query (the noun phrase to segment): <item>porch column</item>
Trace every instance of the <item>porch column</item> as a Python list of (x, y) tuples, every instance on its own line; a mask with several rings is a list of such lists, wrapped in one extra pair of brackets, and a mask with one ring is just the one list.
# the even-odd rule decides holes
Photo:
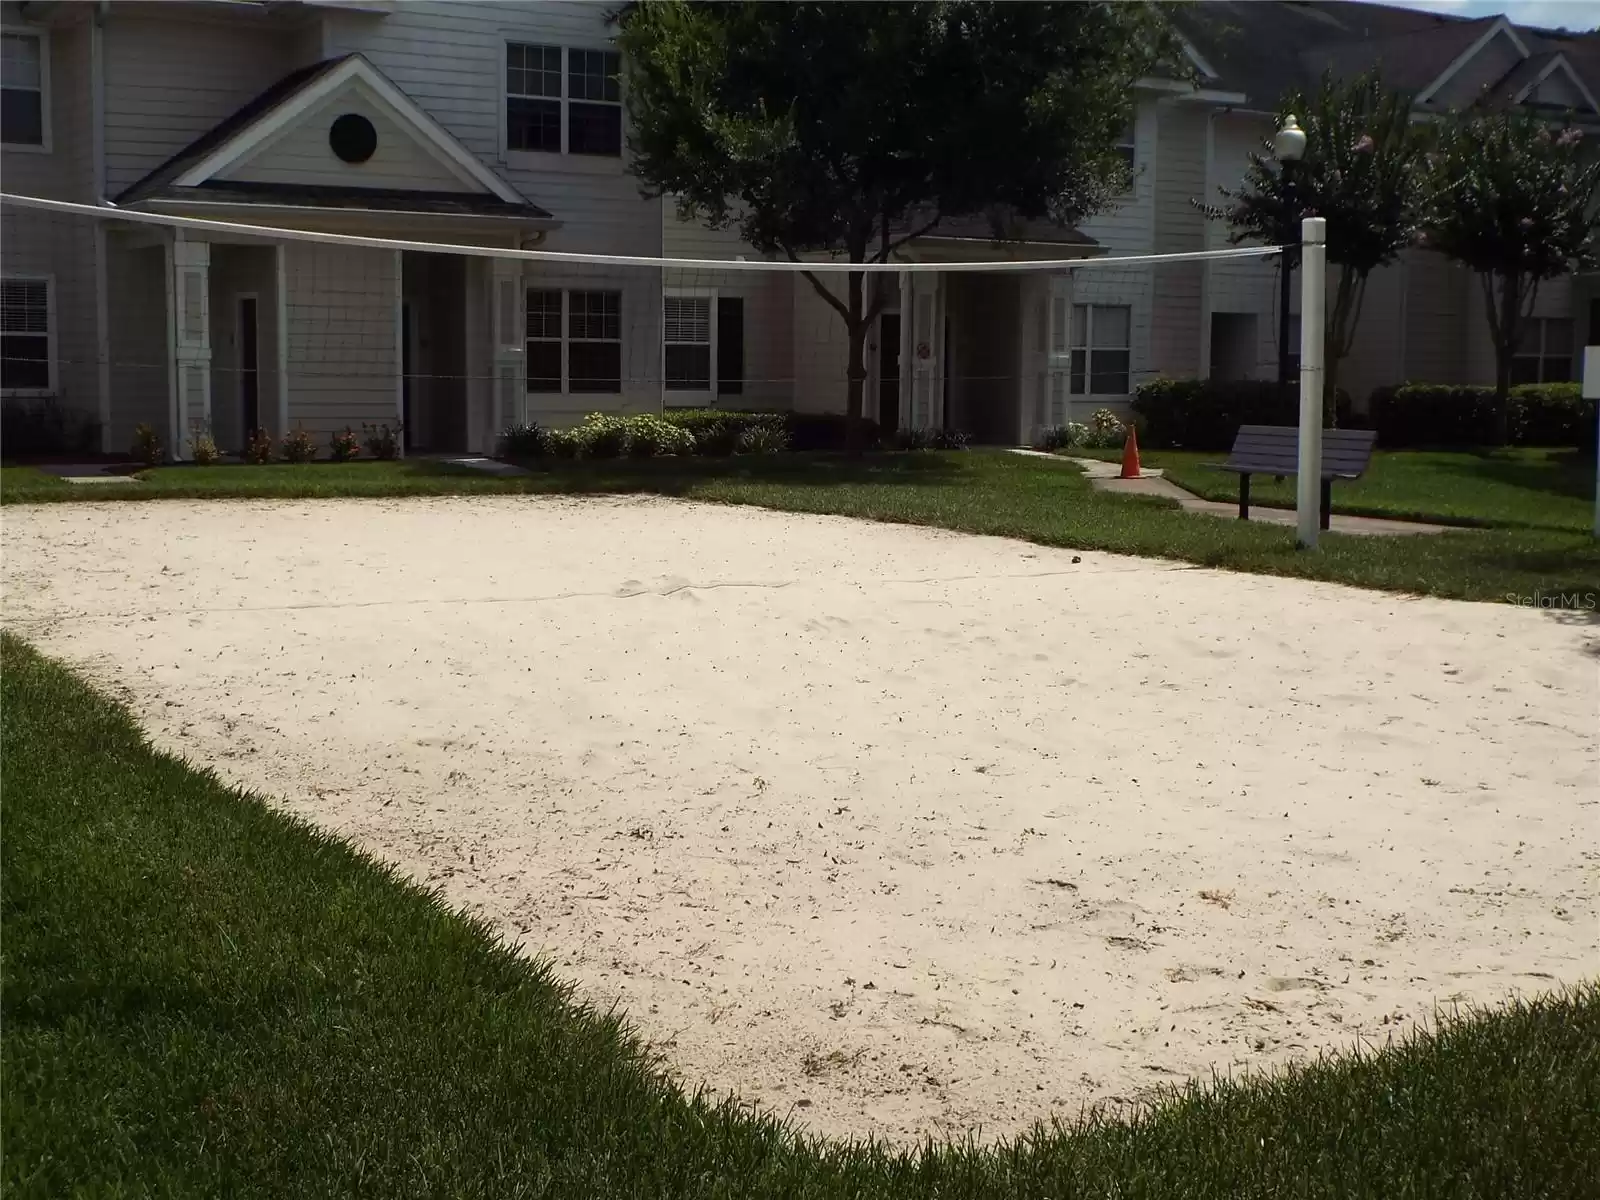
[(527, 422), (527, 402), (525, 349), (526, 329), (526, 291), (523, 281), (521, 260), (492, 258), (491, 288), (494, 334), (492, 374), (494, 385), (491, 407), (492, 418), (491, 445), (484, 452), (494, 452), (493, 442), (505, 428), (513, 424), (522, 425)]
[(172, 373), (169, 447), (170, 457), (181, 462), (190, 458), (191, 439), (211, 430), (210, 366), (211, 362), (209, 295), (210, 243), (185, 239), (180, 232), (170, 247), (172, 315), (169, 331), (172, 359)]
[(944, 413), (943, 338), (944, 292), (942, 274), (937, 272), (910, 272), (909, 277), (911, 282), (910, 299), (911, 356), (907, 373), (911, 378), (911, 401), (910, 424), (912, 428), (938, 428), (942, 426)]

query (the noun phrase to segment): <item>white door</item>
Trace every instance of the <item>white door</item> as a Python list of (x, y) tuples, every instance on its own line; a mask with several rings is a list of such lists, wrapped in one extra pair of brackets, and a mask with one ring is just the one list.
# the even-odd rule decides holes
[(909, 424), (912, 428), (941, 428), (944, 420), (943, 337), (944, 311), (943, 276), (936, 272), (912, 272), (908, 274), (911, 284), (911, 320), (909, 324), (910, 364), (902, 364), (902, 374), (909, 374), (911, 393)]

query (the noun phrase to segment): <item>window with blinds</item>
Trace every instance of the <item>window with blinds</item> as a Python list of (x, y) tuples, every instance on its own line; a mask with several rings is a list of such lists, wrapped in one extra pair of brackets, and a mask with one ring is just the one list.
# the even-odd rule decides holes
[(712, 316), (713, 298), (709, 296), (668, 296), (663, 300), (663, 325), (665, 386), (668, 391), (710, 391), (712, 387)]
[(51, 388), (53, 364), (50, 349), (50, 285), (48, 279), (8, 278), (0, 282), (0, 389), (7, 392), (28, 391), (46, 391)]

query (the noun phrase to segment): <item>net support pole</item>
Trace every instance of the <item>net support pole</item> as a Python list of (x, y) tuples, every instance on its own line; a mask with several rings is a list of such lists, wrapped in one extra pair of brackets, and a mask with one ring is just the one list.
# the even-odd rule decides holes
[(1305, 550), (1317, 548), (1320, 526), (1324, 364), (1324, 330), (1326, 287), (1326, 220), (1318, 216), (1302, 220), (1301, 270), (1302, 274), (1300, 377), (1297, 482), (1297, 546)]
[[(1600, 346), (1592, 345), (1584, 349), (1581, 394), (1584, 399), (1593, 399), (1600, 408)], [(1600, 538), (1600, 419), (1597, 419), (1596, 472), (1596, 482), (1593, 530), (1595, 538)]]

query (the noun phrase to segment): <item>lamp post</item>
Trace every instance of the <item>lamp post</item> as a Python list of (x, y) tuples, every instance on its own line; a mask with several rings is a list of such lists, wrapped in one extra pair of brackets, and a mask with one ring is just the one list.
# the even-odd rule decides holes
[(1294, 174), (1306, 148), (1307, 136), (1299, 127), (1295, 115), (1289, 114), (1273, 138), (1273, 148), (1282, 172), (1285, 209), (1284, 237), (1280, 267), (1279, 327), (1278, 334), (1279, 361), (1278, 380), (1281, 388), (1287, 388), (1291, 383), (1289, 335), (1290, 329), (1291, 275), (1300, 237), (1299, 207), (1294, 194)]

